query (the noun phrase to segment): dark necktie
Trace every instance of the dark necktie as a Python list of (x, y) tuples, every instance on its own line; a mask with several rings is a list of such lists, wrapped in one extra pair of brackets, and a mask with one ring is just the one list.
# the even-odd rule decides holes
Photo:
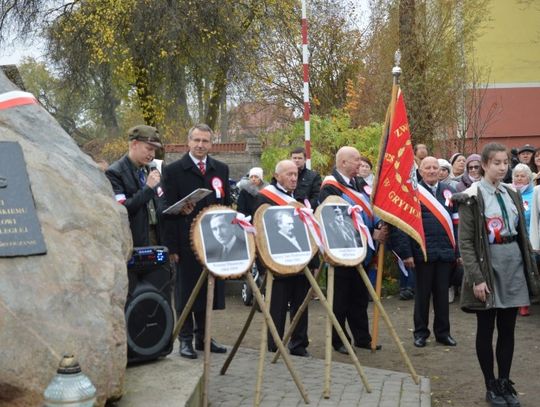
[(202, 160), (198, 162), (198, 166), (202, 174), (205, 175), (206, 170), (205, 168), (205, 164)]
[(510, 224), (506, 207), (504, 201), (500, 192), (496, 191), (495, 194), (497, 200), (501, 210), (503, 218), (504, 223), (508, 230), (509, 232), (510, 230)]
[(137, 171), (138, 175), (138, 177), (140, 184), (141, 187), (144, 187), (146, 183), (146, 175), (143, 167)]
[(358, 190), (357, 187), (356, 183), (354, 178), (351, 178), (350, 181), (350, 185), (354, 190)]

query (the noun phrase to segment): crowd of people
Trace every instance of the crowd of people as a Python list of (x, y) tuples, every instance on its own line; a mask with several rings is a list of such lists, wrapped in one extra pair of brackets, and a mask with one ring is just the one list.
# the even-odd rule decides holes
[[(479, 154), (454, 153), (448, 160), (429, 155), (427, 146), (418, 143), (414, 148), (418, 189), (422, 192), (421, 215), (426, 241), (426, 259), (418, 244), (404, 232), (381, 221), (366, 208), (361, 215), (376, 245), (386, 244), (397, 256), (402, 274), (400, 296), (403, 300), (414, 299), (414, 346), (424, 348), (431, 333), (429, 321), (431, 301), (434, 309), (433, 333), (437, 342), (453, 347), (458, 344), (451, 334), (449, 304), (460, 290), (460, 305), (464, 311), (477, 314), (476, 350), (486, 385), (486, 399), (494, 406), (518, 406), (519, 402), (510, 377), (517, 314), (529, 315), (530, 298), (537, 293), (537, 268), (533, 250), (540, 251), (540, 185), (540, 151), (527, 144), (509, 155), (503, 145), (491, 143)], [(177, 269), (176, 294), (177, 313), (182, 311), (202, 271), (191, 246), (189, 230), (194, 219), (204, 208), (214, 204), (231, 205), (228, 165), (209, 155), (212, 147), (213, 132), (207, 125), (199, 124), (189, 130), (187, 138), (189, 151), (178, 160), (163, 166), (162, 171), (155, 171), (152, 164), (157, 149), (162, 147), (158, 130), (149, 126), (136, 126), (128, 131), (129, 152), (106, 170), (117, 201), (126, 207), (135, 246), (163, 244), (168, 247), (172, 261)], [(247, 216), (253, 216), (258, 207), (265, 203), (276, 207), (297, 201), (314, 209), (329, 196), (340, 196), (353, 205), (359, 200), (369, 202), (373, 180), (373, 164), (353, 146), (344, 146), (336, 152), (334, 170), (323, 180), (317, 172), (306, 168), (306, 154), (303, 148), (292, 149), (288, 159), (276, 163), (270, 182), (265, 182), (263, 168), (253, 167), (239, 184), (240, 192), (236, 209)], [(335, 267), (333, 310), (348, 340), (358, 348), (372, 349), (367, 309), (370, 298), (366, 286), (353, 267)], [(275, 279), (270, 310), (279, 335), (283, 337), (288, 312), (292, 321), (308, 291), (309, 283), (302, 273)], [(180, 332), (180, 356), (197, 359), (197, 350), (203, 350), (206, 287), (204, 284), (190, 315)], [(307, 309), (293, 333), (288, 346), (291, 354), (303, 357), (309, 356), (308, 315)], [(187, 204), (178, 215), (162, 215), (163, 210), (198, 188), (206, 188), (214, 192), (195, 204)], [(223, 282), (218, 280), (215, 287), (214, 309), (222, 309), (225, 305)], [(374, 249), (370, 247), (362, 266), (373, 275), (376, 270)], [(331, 342), (336, 352), (349, 353), (334, 329)], [(498, 379), (494, 374), (494, 355), (492, 342), (496, 321), (498, 333), (495, 356), (498, 366)], [(222, 235), (221, 219), (216, 218), (211, 226), (214, 235)], [(211, 352), (225, 353), (227, 349), (212, 338)], [(316, 255), (308, 266), (313, 272), (320, 266), (320, 259)], [(269, 334), (268, 350), (275, 353), (277, 346)]]

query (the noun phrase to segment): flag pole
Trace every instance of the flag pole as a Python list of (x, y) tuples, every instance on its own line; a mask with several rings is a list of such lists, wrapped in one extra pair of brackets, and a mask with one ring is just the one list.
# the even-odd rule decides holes
[[(399, 48), (394, 55), (394, 59), (395, 65), (392, 70), (393, 81), (391, 101), (389, 109), (389, 117), (388, 128), (383, 129), (384, 132), (389, 131), (392, 126), (395, 113), (395, 103), (396, 103), (399, 86), (399, 78), (401, 74), (400, 62), (401, 56)], [(384, 263), (384, 257), (385, 249), (384, 244), (380, 244), (378, 249), (377, 260), (377, 269), (375, 290), (378, 297), (380, 298)], [(379, 321), (380, 313), (378, 307), (374, 307), (373, 322), (371, 347), (371, 351), (375, 352), (377, 347), (379, 326)], [(383, 159), (379, 154), (379, 160)], [(383, 138), (386, 136), (383, 133)]]
[(304, 110), (303, 114), (304, 120), (305, 147), (306, 155), (306, 168), (311, 170), (311, 150), (310, 127), (310, 112), (309, 89), (309, 60), (308, 37), (308, 28), (306, 6), (306, 0), (301, 0), (302, 12), (302, 17), (301, 21), (302, 33), (302, 42), (303, 76), (303, 96)]

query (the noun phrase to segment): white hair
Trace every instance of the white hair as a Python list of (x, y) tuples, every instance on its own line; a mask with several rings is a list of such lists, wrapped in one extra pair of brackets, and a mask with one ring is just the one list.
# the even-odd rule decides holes
[(512, 171), (512, 177), (518, 172), (524, 172), (529, 179), (530, 182), (532, 180), (533, 176), (532, 172), (529, 166), (525, 164), (521, 163), (520, 163), (516, 165)]

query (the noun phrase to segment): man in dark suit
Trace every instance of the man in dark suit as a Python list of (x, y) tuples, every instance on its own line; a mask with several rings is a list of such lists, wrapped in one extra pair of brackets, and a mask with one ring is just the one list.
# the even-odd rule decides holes
[[(444, 220), (438, 212), (433, 212), (430, 208), (438, 208), (431, 202), (428, 208), (421, 199), (422, 220), (426, 242), (427, 262), (425, 260), (419, 245), (407, 235), (396, 228), (392, 228), (391, 239), (392, 247), (408, 269), (415, 269), (414, 342), (415, 347), (424, 347), (430, 334), (429, 325), (429, 319), (430, 299), (433, 293), (434, 322), (433, 329), (437, 341), (448, 346), (456, 346), (456, 342), (450, 334), (448, 291), (452, 269), (455, 263), (461, 264), (457, 247), (452, 245), (450, 237), (439, 219)], [(447, 212), (446, 216), (452, 219), (456, 218), (451, 216), (457, 212), (457, 208), (451, 204), (451, 196), (455, 191), (450, 185), (438, 181), (439, 164), (435, 157), (428, 156), (421, 161), (419, 169), (423, 179), (419, 184), (427, 190), (433, 200), (439, 201), (438, 207)], [(454, 224), (452, 232), (457, 237), (457, 228)]]
[[(306, 167), (306, 150), (302, 147), (297, 147), (291, 151), (290, 159), (294, 162), (298, 169), (298, 176), (297, 185), (294, 194), (296, 200), (304, 205), (306, 200), (310, 203), (312, 209), (315, 210), (318, 204), (321, 185), (321, 176), (315, 171), (311, 170)], [(320, 264), (319, 255), (315, 255), (308, 265), (308, 267), (313, 273), (319, 268)]]
[[(290, 315), (291, 321), (303, 301), (309, 288), (309, 282), (305, 276), (302, 273), (287, 277), (277, 277), (274, 281), (270, 309), (270, 313), (275, 324), (280, 338), (283, 338), (288, 307), (290, 306)], [(263, 204), (278, 205), (285, 205), (295, 201), (293, 194), (297, 184), (298, 170), (295, 164), (289, 160), (282, 160), (276, 166), (274, 176), (270, 185), (262, 189), (257, 196), (255, 210)], [(309, 344), (307, 332), (308, 324), (308, 312), (307, 307), (292, 335), (288, 347), (292, 355), (308, 357), (309, 353), (306, 348)], [(268, 351), (276, 352), (277, 347), (270, 333), (268, 339)]]
[(296, 165), (298, 169), (298, 179), (296, 188), (294, 192), (296, 201), (303, 203), (306, 198), (310, 203), (312, 209), (315, 210), (318, 204), (319, 193), (321, 186), (321, 177), (317, 172), (306, 168), (306, 153), (304, 147), (299, 147), (292, 150), (290, 158)]
[(162, 192), (160, 186), (161, 176), (159, 171), (150, 169), (149, 165), (154, 159), (156, 151), (162, 147), (157, 129), (151, 126), (139, 125), (128, 130), (129, 146), (128, 153), (118, 160), (111, 164), (105, 173), (111, 184), (117, 201), (125, 206), (128, 212), (129, 222), (134, 246), (147, 246), (160, 244), (161, 238), (158, 212), (162, 209), (163, 201), (160, 196)]
[[(165, 215), (165, 240), (171, 254), (171, 258), (178, 266), (177, 278), (178, 312), (181, 313), (202, 271), (201, 266), (198, 262), (191, 247), (190, 236), (190, 230), (193, 220), (202, 209), (214, 204), (230, 205), (231, 201), (229, 185), (229, 169), (227, 165), (207, 155), (211, 149), (213, 133), (211, 128), (204, 124), (197, 124), (188, 131), (188, 143), (189, 151), (181, 158), (165, 167), (163, 184), (165, 192), (166, 201), (169, 206), (188, 195), (198, 188), (207, 188), (214, 192), (195, 204), (186, 205), (179, 215)], [(193, 338), (195, 334), (195, 348), (202, 351), (204, 347), (205, 312), (206, 304), (206, 284), (204, 284), (192, 308), (192, 314), (186, 321), (180, 332), (180, 356), (193, 359), (198, 357), (193, 347)], [(224, 288), (222, 280), (216, 280), (216, 285), (214, 309), (221, 309), (225, 308)], [(223, 353), (227, 350), (212, 339), (211, 352)]]
[(209, 226), (215, 239), (218, 244), (213, 244), (209, 242), (206, 251), (207, 262), (222, 262), (248, 259), (248, 254), (245, 240), (236, 235), (234, 229), (235, 225), (231, 224), (231, 217), (234, 218), (234, 215), (222, 214), (216, 214), (210, 219)]
[[(369, 330), (369, 321), (367, 312), (369, 293), (357, 270), (353, 267), (335, 267), (333, 311), (348, 340), (351, 340), (344, 323), (348, 323), (356, 347), (367, 349), (371, 349), (371, 336)], [(383, 243), (386, 238), (386, 226), (372, 215), (366, 215), (371, 209), (365, 181), (358, 176), (361, 163), (361, 156), (357, 149), (348, 145), (339, 149), (336, 155), (336, 164), (331, 176), (326, 177), (323, 182), (319, 198), (322, 203), (328, 196), (335, 195), (340, 196), (354, 205), (362, 203), (366, 206), (362, 213), (362, 219), (371, 232), (373, 239)], [(340, 353), (347, 354), (347, 351), (334, 328), (332, 334), (332, 342), (334, 349)], [(369, 247), (363, 264), (365, 269), (369, 265), (375, 253)], [(376, 349), (381, 349), (379, 344)]]
[(300, 225), (296, 225), (291, 211), (285, 210), (280, 210), (278, 211), (274, 211), (273, 218), (277, 227), (277, 235), (275, 239), (273, 238), (269, 241), (270, 245), (271, 253), (276, 254), (310, 251), (308, 242), (305, 233), (294, 233), (295, 226), (299, 228), (304, 226), (299, 220)]

